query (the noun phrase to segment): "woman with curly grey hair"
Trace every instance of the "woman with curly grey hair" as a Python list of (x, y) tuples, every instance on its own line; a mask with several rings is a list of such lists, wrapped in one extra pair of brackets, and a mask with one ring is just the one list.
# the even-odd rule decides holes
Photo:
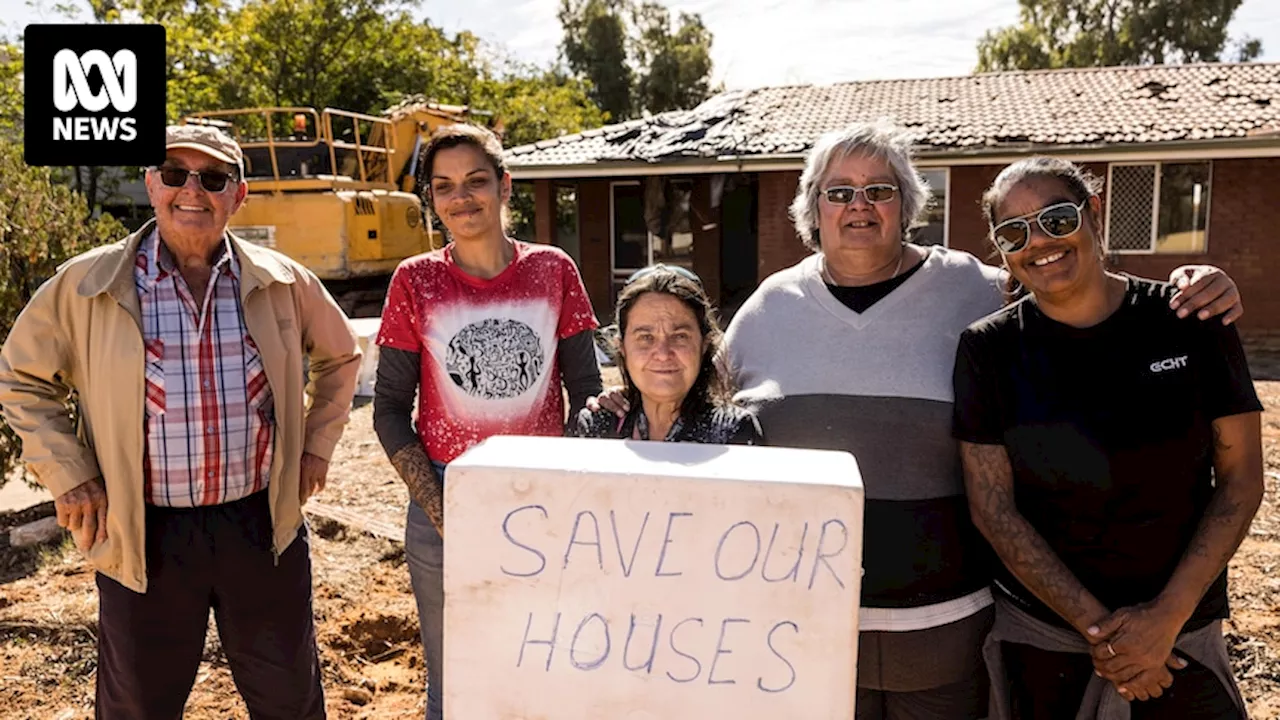
[[(858, 458), (866, 493), (857, 708), (858, 720), (909, 719), (970, 720), (986, 716), (988, 684), (980, 650), (992, 620), (988, 547), (971, 522), (956, 443), (952, 438), (953, 368), (959, 334), (971, 323), (1002, 307), (1005, 272), (961, 251), (911, 244), (909, 231), (926, 206), (929, 190), (912, 165), (909, 138), (889, 123), (858, 124), (822, 137), (809, 154), (791, 210), (797, 232), (814, 254), (764, 280), (733, 319), (726, 334), (727, 362), (740, 391), (734, 399), (755, 413), (771, 445), (846, 450)], [(1172, 279), (1186, 289), (1177, 300), (1189, 310), (1238, 315), (1238, 295), (1229, 279), (1214, 268), (1179, 268)]]

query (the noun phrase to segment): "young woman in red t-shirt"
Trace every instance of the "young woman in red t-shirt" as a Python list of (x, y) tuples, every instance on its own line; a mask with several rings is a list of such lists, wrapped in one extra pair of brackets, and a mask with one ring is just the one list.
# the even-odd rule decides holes
[[(404, 260), (393, 275), (377, 341), (380, 349), (374, 405), (374, 425), (386, 453), (411, 492), (406, 531), (406, 554), (418, 609), (428, 675), (427, 720), (438, 720), (442, 715), (443, 557), (445, 465), (473, 445), (495, 434), (561, 436), (566, 418), (562, 387), (568, 391), (571, 418), (601, 386), (592, 332), (598, 324), (575, 263), (560, 248), (522, 243), (506, 235), (503, 215), (512, 190), (498, 139), (484, 128), (456, 124), (437, 130), (420, 155), (418, 179), (430, 208), (443, 222), (451, 242), (445, 248)], [(418, 395), (416, 430), (412, 418), (415, 391)]]

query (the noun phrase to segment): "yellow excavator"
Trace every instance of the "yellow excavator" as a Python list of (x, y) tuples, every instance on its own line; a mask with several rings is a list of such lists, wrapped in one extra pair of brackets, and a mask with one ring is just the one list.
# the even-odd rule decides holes
[(444, 237), (432, 222), (415, 185), (418, 150), (437, 127), (487, 117), (466, 107), (437, 104), (418, 96), (402, 102), (377, 117), (332, 108), (270, 107), (219, 110), (189, 115), (183, 122), (217, 125), (234, 136), (243, 148), (249, 199), (230, 221), (230, 229), (245, 240), (276, 249), (303, 264), (323, 280), (342, 308), (352, 317), (375, 317), (379, 315), (391, 273), (402, 259), (443, 246)]

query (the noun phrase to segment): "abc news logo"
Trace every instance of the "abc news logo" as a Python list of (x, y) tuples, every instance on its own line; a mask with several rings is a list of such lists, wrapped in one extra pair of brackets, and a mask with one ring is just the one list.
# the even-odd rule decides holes
[[(117, 113), (129, 113), (137, 106), (137, 55), (129, 50), (120, 50), (111, 57), (101, 50), (92, 50), (80, 56), (71, 50), (63, 49), (54, 56), (54, 104), (59, 112), (70, 113), (78, 108), (91, 112), (100, 112), (110, 105)], [(54, 118), (54, 140), (118, 140), (131, 143), (137, 137), (135, 117), (123, 117), (67, 116)], [(95, 93), (90, 87), (88, 69), (97, 69), (103, 78), (102, 89)]]
[(25, 30), (25, 161), (31, 165), (155, 165), (163, 161), (165, 123), (165, 30), (160, 25), (31, 25)]

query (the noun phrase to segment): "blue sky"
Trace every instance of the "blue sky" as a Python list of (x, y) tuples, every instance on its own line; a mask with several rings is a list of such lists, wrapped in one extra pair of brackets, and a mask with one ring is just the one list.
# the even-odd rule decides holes
[[(699, 12), (714, 35), (713, 55), (715, 79), (733, 88), (800, 83), (822, 83), (865, 79), (965, 75), (976, 65), (976, 43), (985, 30), (1017, 20), (1017, 0), (665, 0), (674, 11)], [(555, 17), (558, 0), (424, 0), (424, 15), (451, 32), (466, 28), (518, 59), (543, 63), (554, 60), (561, 31)], [(1280, 61), (1280, 0), (1244, 0), (1233, 21), (1231, 35), (1249, 34), (1263, 39), (1265, 61)], [(0, 33), (12, 36), (26, 23), (58, 20), (51, 0), (0, 0)]]

